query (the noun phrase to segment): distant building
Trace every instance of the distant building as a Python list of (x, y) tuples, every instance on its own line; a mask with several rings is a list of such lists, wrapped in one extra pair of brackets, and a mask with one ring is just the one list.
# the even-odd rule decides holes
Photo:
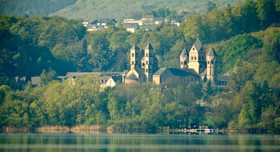
[(139, 30), (139, 25), (136, 23), (124, 23), (123, 26), (128, 32), (135, 33)]
[(106, 27), (111, 25), (112, 26), (116, 26), (117, 22), (115, 19), (100, 19), (99, 21), (98, 19), (97, 25), (100, 26), (105, 26), (103, 27), (108, 28)]
[[(101, 84), (100, 86), (102, 91), (105, 87), (113, 87), (118, 83), (122, 83), (124, 82), (124, 78), (125, 74), (126, 71), (122, 72), (67, 72), (66, 77), (65, 75), (64, 80), (69, 79), (73, 81), (77, 78), (80, 77), (84, 76), (91, 75), (99, 79)], [(75, 82), (72, 83), (75, 84)]]
[(173, 25), (177, 26), (178, 27), (179, 27), (181, 23), (176, 19), (172, 19), (171, 21), (170, 19), (170, 24)]
[(154, 20), (154, 16), (152, 15), (146, 15), (142, 17), (141, 20), (147, 22), (152, 22)]
[(87, 31), (102, 31), (109, 26), (116, 26), (117, 22), (115, 19), (100, 19), (102, 20), (97, 21), (99, 20), (84, 21), (82, 22), (85, 27), (87, 28)]
[(141, 20), (127, 19), (124, 19), (124, 23), (136, 23), (140, 26), (141, 26), (145, 23)]
[(31, 77), (31, 82), (32, 86), (40, 86), (40, 76), (34, 76), (36, 77)]
[(154, 24), (157, 25), (164, 22), (165, 20), (162, 18), (155, 18), (154, 20)]

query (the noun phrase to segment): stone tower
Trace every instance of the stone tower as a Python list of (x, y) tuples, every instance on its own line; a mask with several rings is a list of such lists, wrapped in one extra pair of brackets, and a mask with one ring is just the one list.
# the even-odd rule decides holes
[(190, 69), (194, 69), (199, 75), (206, 67), (206, 56), (205, 58), (206, 53), (202, 46), (202, 45), (201, 41), (197, 38), (191, 49), (189, 53), (189, 59), (188, 68)]
[(153, 64), (153, 49), (150, 43), (146, 46), (144, 53), (144, 65), (145, 63), (144, 72), (145, 73), (147, 80), (147, 82), (152, 82), (152, 76), (154, 72), (153, 69), (154, 71)]
[(217, 62), (216, 64), (217, 59), (217, 55), (214, 49), (212, 47), (207, 54), (206, 56), (207, 60), (206, 58), (207, 62), (207, 80), (211, 80), (212, 82), (216, 83), (216, 74)]
[(188, 68), (188, 55), (186, 49), (183, 49), (183, 50), (180, 56), (180, 69), (185, 70), (189, 69)]
[(140, 60), (140, 50), (136, 44), (134, 44), (131, 49), (130, 52), (130, 61), (131, 69), (134, 68), (134, 69), (136, 68), (140, 68), (140, 63), (141, 65)]

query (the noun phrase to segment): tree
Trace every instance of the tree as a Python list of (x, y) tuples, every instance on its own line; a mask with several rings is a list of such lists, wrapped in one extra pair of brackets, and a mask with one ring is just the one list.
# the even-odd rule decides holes
[(261, 20), (264, 27), (265, 28), (272, 24), (273, 22), (274, 24), (276, 20), (277, 21), (276, 15), (277, 15), (275, 7), (275, 0), (256, 0), (256, 3), (258, 16)]
[(217, 8), (215, 3), (209, 1), (206, 5), (206, 12), (208, 13), (212, 11), (213, 9)]
[(280, 65), (280, 46), (279, 39), (278, 39), (274, 41), (273, 40), (272, 47), (272, 56), (274, 60), (276, 60)]
[(55, 80), (57, 76), (55, 71), (50, 68), (48, 73), (45, 69), (44, 69), (40, 76), (40, 84), (42, 85), (46, 85), (53, 80)]
[(214, 92), (213, 91), (212, 83), (210, 79), (207, 83), (206, 90), (205, 92), (209, 95), (213, 95)]

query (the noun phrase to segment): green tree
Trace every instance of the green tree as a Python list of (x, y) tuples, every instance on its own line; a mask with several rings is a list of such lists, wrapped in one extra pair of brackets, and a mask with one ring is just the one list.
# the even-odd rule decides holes
[(205, 92), (209, 95), (213, 95), (214, 92), (213, 89), (211, 80), (210, 79), (207, 83), (206, 89)]
[(40, 84), (42, 85), (46, 85), (53, 80), (55, 80), (57, 76), (56, 72), (52, 69), (50, 67), (49, 72), (45, 72), (47, 71), (45, 70), (44, 69), (40, 76)]
[(272, 44), (272, 56), (274, 60), (276, 60), (280, 65), (280, 46), (279, 39), (275, 40)]
[(264, 27), (265, 28), (272, 24), (273, 22), (274, 24), (276, 20), (277, 22), (276, 16), (277, 18), (276, 14), (277, 15), (275, 8), (275, 0), (256, 0), (256, 3), (258, 16), (261, 20)]
[(212, 11), (213, 9), (217, 8), (215, 3), (209, 1), (206, 5), (206, 12), (208, 13)]

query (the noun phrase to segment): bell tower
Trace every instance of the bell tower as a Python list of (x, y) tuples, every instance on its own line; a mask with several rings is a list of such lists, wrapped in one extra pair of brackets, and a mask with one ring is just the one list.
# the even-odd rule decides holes
[(189, 69), (188, 68), (188, 55), (186, 49), (183, 49), (183, 50), (180, 56), (180, 69), (185, 70)]
[(200, 74), (206, 67), (206, 56), (205, 58), (206, 53), (202, 46), (202, 45), (201, 41), (197, 38), (191, 49), (189, 53), (189, 60), (188, 67), (189, 69), (193, 69), (198, 73), (196, 74)]
[(217, 55), (214, 49), (212, 47), (207, 54), (206, 56), (207, 60), (206, 58), (207, 62), (207, 80), (211, 80), (212, 82), (216, 83), (216, 76), (217, 62), (216, 64), (217, 59)]
[(139, 58), (140, 60), (139, 53), (140, 51), (138, 50), (140, 50), (136, 44), (134, 44), (131, 49), (130, 52), (130, 61), (131, 69), (140, 68), (140, 63), (141, 65)]
[(150, 43), (146, 46), (144, 53), (144, 61), (145, 65), (144, 68), (144, 72), (146, 76), (147, 80), (147, 82), (152, 82), (152, 76), (154, 72), (153, 69), (153, 48)]

